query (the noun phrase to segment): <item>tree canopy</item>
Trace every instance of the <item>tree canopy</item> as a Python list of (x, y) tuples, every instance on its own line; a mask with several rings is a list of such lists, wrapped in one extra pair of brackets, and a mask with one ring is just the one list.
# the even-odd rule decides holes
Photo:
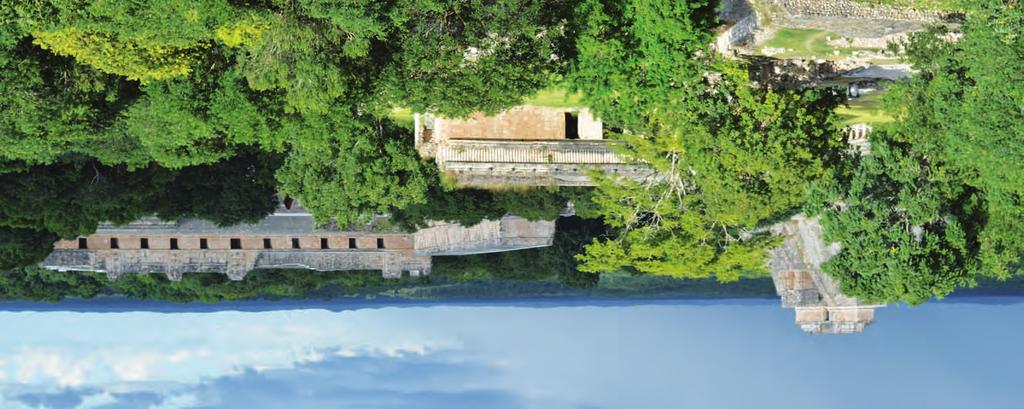
[(894, 125), (871, 136), (871, 155), (836, 168), (836, 177), (823, 186), (826, 194), (811, 204), (822, 211), (826, 239), (842, 242), (844, 250), (824, 268), (837, 279), (846, 294), (871, 301), (921, 303), (932, 297), (943, 298), (960, 286), (973, 286), (980, 277), (1006, 278), (1020, 273), (1024, 256), (1024, 165), (1024, 110), (1024, 39), (1018, 34), (1024, 25), (1024, 7), (1019, 2), (995, 0), (970, 3), (964, 23), (955, 35), (945, 28), (934, 28), (911, 36), (905, 46), (909, 60), (920, 73), (894, 88), (888, 102), (898, 119)]
[[(773, 91), (756, 87), (742, 68), (714, 60), (677, 69), (676, 78), (689, 78), (687, 89), (674, 93), (679, 98), (664, 102), (665, 111), (637, 111), (630, 123), (638, 123), (642, 133), (630, 129), (617, 137), (624, 142), (621, 154), (651, 168), (654, 173), (642, 180), (594, 175), (599, 187), (594, 199), (598, 212), (610, 226), (621, 230), (616, 239), (593, 242), (582, 257), (582, 270), (592, 272), (632, 269), (645, 273), (697, 278), (713, 276), (727, 282), (746, 276), (765, 274), (766, 249), (778, 242), (763, 231), (766, 223), (796, 212), (807, 199), (809, 182), (826, 174), (827, 166), (842, 159), (843, 134), (832, 111), (843, 99), (835, 91)], [(716, 68), (720, 76), (706, 75)], [(584, 91), (585, 100), (592, 95)]]
[(154, 165), (170, 169), (215, 164), (256, 149), (286, 156), (277, 177), (281, 189), (306, 203), (319, 222), (349, 223), (373, 213), (422, 203), (428, 190), (426, 175), (431, 171), (412, 151), (412, 131), (393, 125), (387, 116), (395, 106), (459, 117), (477, 111), (494, 112), (520, 103), (522, 98), (546, 86), (566, 68), (564, 34), (575, 3), (558, 0), (449, 1), (424, 0), (325, 2), (315, 0), (244, 2), (222, 0), (154, 1), (44, 0), (29, 3), (1, 2), (0, 88), (7, 97), (0, 105), (0, 159), (30, 166), (57, 163), (69, 155), (84, 155), (105, 165), (141, 169)]
[(276, 156), (259, 153), (248, 153), (216, 164), (172, 170), (155, 166), (130, 171), (124, 166), (109, 167), (88, 159), (66, 160), (60, 163), (27, 167), (17, 172), (0, 173), (0, 212), (0, 263), (7, 268), (19, 267), (40, 262), (52, 249), (53, 243), (59, 238), (68, 239), (93, 233), (101, 222), (127, 223), (144, 216), (155, 215), (166, 220), (185, 218), (207, 219), (221, 226), (258, 221), (273, 212), (277, 205), (274, 174), (281, 162)]

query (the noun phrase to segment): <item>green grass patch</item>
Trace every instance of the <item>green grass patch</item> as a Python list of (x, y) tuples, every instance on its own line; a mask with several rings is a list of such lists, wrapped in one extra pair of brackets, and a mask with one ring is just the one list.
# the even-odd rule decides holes
[(849, 101), (849, 106), (841, 106), (836, 111), (840, 116), (844, 125), (850, 125), (862, 123), (866, 123), (871, 125), (888, 123), (894, 121), (894, 118), (885, 111), (882, 104), (882, 93), (878, 92), (871, 92), (873, 93), (863, 94), (861, 98)]
[(402, 127), (409, 129), (414, 129), (414, 114), (410, 108), (400, 108), (394, 108), (388, 113), (388, 117), (396, 124)]
[(841, 35), (834, 33), (820, 30), (808, 29), (796, 29), (785, 28), (777, 30), (771, 38), (759, 45), (759, 49), (771, 48), (785, 50), (784, 52), (772, 54), (776, 58), (811, 58), (835, 60), (849, 57), (856, 51), (878, 52), (882, 50), (876, 49), (845, 47), (835, 47), (829, 44), (829, 39), (841, 39)]
[(557, 108), (570, 108), (583, 106), (581, 93), (571, 93), (563, 86), (553, 86), (541, 90), (535, 95), (525, 98), (523, 104), (530, 105)]

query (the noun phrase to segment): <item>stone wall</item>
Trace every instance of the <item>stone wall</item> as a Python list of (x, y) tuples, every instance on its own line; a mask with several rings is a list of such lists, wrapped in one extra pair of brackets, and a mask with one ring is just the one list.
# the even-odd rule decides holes
[(433, 138), (439, 141), (459, 139), (533, 140), (565, 140), (567, 136), (566, 131), (567, 115), (575, 116), (577, 123), (577, 131), (578, 139), (589, 140), (602, 140), (602, 124), (586, 108), (555, 108), (531, 106), (519, 106), (492, 116), (477, 113), (466, 119), (454, 119), (435, 117), (431, 125)]
[(849, 0), (764, 0), (770, 3), (779, 6), (793, 17), (833, 17), (863, 19), (898, 20), (921, 22), (939, 22), (945, 18), (945, 13), (908, 9), (879, 5), (865, 5)]
[(588, 164), (622, 164), (626, 162), (617, 155), (608, 142), (594, 141), (529, 142), (525, 141), (475, 141), (461, 140), (451, 141), (438, 147), (434, 157), (442, 167), (447, 162), (513, 163), (542, 163), (587, 165)]
[[(248, 227), (215, 228), (186, 221), (174, 224), (152, 224), (144, 223), (100, 229), (95, 235), (55, 243), (55, 249), (42, 263), (43, 267), (57, 270), (106, 272), (112, 279), (124, 274), (141, 273), (165, 274), (172, 280), (180, 279), (183, 273), (198, 272), (222, 273), (237, 280), (253, 269), (301, 268), (323, 271), (380, 270), (385, 277), (401, 277), (404, 271), (414, 276), (429, 274), (432, 255), (471, 254), (510, 251), (551, 245), (554, 234), (554, 221), (530, 221), (514, 216), (506, 216), (498, 221), (485, 221), (473, 227), (464, 227), (454, 223), (438, 223), (415, 234), (326, 230), (315, 230), (311, 221), (294, 215), (282, 216), (275, 215)], [(299, 225), (308, 223), (304, 231)]]
[(641, 165), (619, 164), (582, 164), (528, 163), (493, 163), (471, 162), (447, 162), (444, 167), (445, 174), (457, 181), (459, 185), (464, 187), (487, 188), (518, 186), (525, 187), (548, 186), (595, 186), (588, 172), (593, 169), (607, 175), (617, 175), (635, 180), (639, 180), (653, 176), (651, 170)]
[(46, 268), (69, 271), (92, 271), (106, 273), (113, 278), (128, 274), (164, 274), (173, 280), (180, 279), (184, 273), (202, 272), (227, 274), (231, 279), (240, 280), (251, 270), (262, 269), (298, 268), (322, 271), (379, 270), (386, 277), (400, 277), (403, 271), (430, 272), (430, 256), (417, 256), (410, 250), (365, 249), (287, 250), (226, 250), (110, 249), (94, 250), (58, 249), (51, 253), (41, 265)]
[(462, 255), (488, 253), (551, 246), (555, 231), (555, 221), (531, 221), (518, 217), (508, 216), (499, 221), (484, 221), (472, 227), (465, 227), (457, 224), (443, 223), (420, 230), (415, 233), (416, 253), (426, 255)]
[(746, 17), (738, 21), (723, 32), (719, 34), (713, 47), (715, 51), (724, 54), (728, 54), (736, 47), (754, 38), (759, 29), (758, 20), (756, 14), (751, 14)]
[(787, 222), (774, 225), (771, 232), (784, 236), (783, 245), (771, 250), (768, 264), (777, 291), (785, 308), (794, 308), (796, 324), (805, 332), (820, 334), (849, 334), (863, 331), (874, 319), (874, 310), (879, 305), (864, 305), (854, 298), (846, 296), (839, 291), (839, 285), (821, 270), (821, 265), (841, 250), (838, 244), (826, 244), (822, 237), (821, 227), (816, 219), (808, 219), (798, 215)]
[(618, 174), (633, 178), (642, 178), (652, 174), (646, 167), (630, 164), (616, 153), (611, 144), (605, 141), (496, 141), (474, 140), (450, 140), (438, 146), (433, 154), (440, 170), (457, 181), (460, 186), (484, 188), (506, 186), (594, 186), (588, 172), (593, 168), (607, 174)]

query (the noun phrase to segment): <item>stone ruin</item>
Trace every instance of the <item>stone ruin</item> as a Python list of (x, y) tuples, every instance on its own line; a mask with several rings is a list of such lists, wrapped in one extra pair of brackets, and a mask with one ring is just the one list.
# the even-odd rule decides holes
[(314, 228), (312, 217), (300, 210), (283, 210), (255, 224), (219, 228), (205, 221), (189, 220), (168, 223), (145, 219), (123, 226), (101, 226), (93, 235), (57, 242), (54, 250), (42, 263), (43, 267), (64, 271), (86, 271), (103, 272), (113, 279), (125, 274), (142, 273), (164, 273), (170, 280), (180, 280), (183, 274), (195, 272), (224, 273), (234, 280), (242, 280), (250, 270), (297, 268), (323, 271), (380, 270), (385, 278), (429, 275), (433, 256), (462, 255), (511, 251), (552, 245), (555, 228), (553, 221), (530, 221), (513, 215), (467, 227), (452, 223), (435, 223), (414, 233), (407, 233), (374, 227), (363, 229)]
[(822, 272), (820, 265), (840, 251), (838, 244), (826, 245), (822, 239), (820, 225), (816, 220), (797, 216), (787, 222), (773, 226), (773, 233), (785, 236), (782, 246), (772, 250), (769, 265), (775, 286), (783, 307), (795, 309), (795, 322), (803, 331), (818, 334), (849, 334), (861, 332), (874, 321), (874, 310), (885, 305), (860, 303), (857, 299), (843, 295), (834, 281)]
[(602, 123), (585, 108), (555, 108), (531, 106), (519, 106), (492, 116), (477, 113), (466, 119), (453, 119), (418, 113), (415, 118), (415, 145), (422, 157), (433, 158), (442, 172), (452, 177), (460, 186), (483, 188), (517, 186), (594, 186), (588, 172), (592, 170), (635, 178), (643, 178), (651, 173), (644, 167), (631, 164), (615, 152), (610, 142), (605, 140)]

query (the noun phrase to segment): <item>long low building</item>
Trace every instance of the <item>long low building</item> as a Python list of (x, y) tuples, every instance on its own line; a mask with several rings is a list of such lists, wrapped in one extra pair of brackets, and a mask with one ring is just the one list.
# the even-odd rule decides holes
[(417, 149), (421, 156), (434, 159), (440, 170), (451, 177), (461, 186), (482, 188), (516, 186), (594, 186), (589, 173), (594, 170), (611, 175), (619, 175), (632, 178), (641, 178), (651, 174), (649, 168), (632, 164), (616, 153), (610, 141), (605, 140), (602, 122), (596, 118), (585, 108), (555, 108), (531, 106), (521, 106), (490, 116), (476, 114), (466, 119), (447, 118), (430, 115), (417, 115), (415, 122), (415, 139)]
[(101, 226), (94, 235), (56, 242), (54, 251), (41, 263), (44, 267), (57, 270), (105, 272), (112, 278), (131, 273), (161, 273), (176, 281), (189, 272), (213, 272), (227, 274), (231, 279), (240, 280), (250, 271), (256, 269), (301, 268), (324, 271), (359, 270), (380, 270), (385, 277), (416, 276), (430, 274), (432, 256), (477, 254), (519, 250), (552, 245), (555, 228), (553, 221), (530, 221), (513, 215), (467, 227), (451, 223), (437, 223), (413, 233), (404, 233), (390, 229), (370, 227), (359, 231), (348, 231), (331, 228), (315, 228), (312, 217), (304, 212), (282, 211), (255, 224), (219, 228), (209, 222), (194, 220), (166, 223), (153, 219), (146, 219), (122, 226)]

